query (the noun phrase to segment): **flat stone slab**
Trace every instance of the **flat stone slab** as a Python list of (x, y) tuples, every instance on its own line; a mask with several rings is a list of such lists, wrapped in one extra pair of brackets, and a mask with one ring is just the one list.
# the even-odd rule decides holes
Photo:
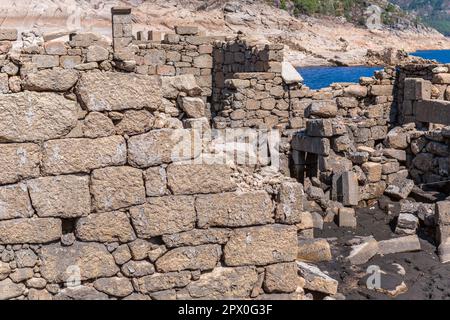
[(379, 254), (384, 255), (388, 254), (397, 253), (417, 251), (421, 250), (421, 247), (419, 239), (417, 235), (408, 236), (381, 241), (378, 242), (379, 248)]

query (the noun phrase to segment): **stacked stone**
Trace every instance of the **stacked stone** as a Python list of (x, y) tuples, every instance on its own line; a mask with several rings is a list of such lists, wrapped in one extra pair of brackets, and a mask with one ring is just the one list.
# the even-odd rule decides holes
[(111, 9), (112, 17), (112, 23), (113, 27), (112, 31), (114, 51), (119, 51), (123, 49), (128, 47), (131, 43), (133, 39), (132, 24), (131, 8), (123, 7), (114, 7)]
[(0, 93), (9, 93), (10, 81), (13, 88), (16, 85), (19, 79), (17, 76), (18, 72), (18, 68), (16, 64), (10, 61), (8, 54), (12, 48), (13, 42), (17, 40), (17, 29), (0, 29)]
[(1, 28), (0, 31), (0, 55), (4, 55), (8, 54), (12, 47), (12, 42), (16, 41), (18, 36), (17, 30), (15, 29), (9, 29)]
[[(360, 84), (335, 84), (328, 88), (317, 91), (307, 91), (303, 88), (303, 96), (297, 104), (297, 112), (302, 109), (306, 120), (306, 129), (295, 135), (292, 142), (294, 173), (305, 185), (305, 189), (311, 201), (316, 201), (319, 207), (309, 204), (329, 221), (341, 211), (343, 216), (354, 216), (354, 212), (348, 212), (340, 206), (353, 206), (364, 204), (371, 204), (383, 194), (388, 186), (401, 184), (401, 192), (393, 187), (390, 195), (402, 199), (407, 197), (413, 186), (411, 181), (407, 180), (406, 186), (402, 185), (409, 174), (406, 168), (406, 150), (408, 146), (405, 135), (399, 136), (399, 128), (388, 133), (392, 116), (395, 112), (394, 89), (395, 73), (393, 69), (387, 68), (371, 78), (360, 78)], [(342, 219), (342, 225), (354, 226), (355, 219)], [(400, 130), (408, 131), (408, 127)]]
[[(409, 171), (411, 176), (417, 184), (431, 184), (437, 187), (442, 187), (449, 178), (450, 152), (449, 148), (450, 138), (450, 127), (445, 127), (428, 131), (414, 131), (410, 136), (411, 142), (408, 151), (410, 161), (409, 166)], [(444, 182), (440, 184), (441, 180)]]
[(284, 48), (284, 46), (279, 44), (259, 45), (255, 45), (248, 42), (245, 38), (238, 37), (227, 41), (221, 41), (215, 42), (213, 57), (214, 61), (213, 73), (214, 73), (213, 85), (214, 89), (213, 96), (213, 108), (218, 111), (223, 109), (223, 100), (229, 97), (228, 90), (224, 80), (233, 79), (237, 73), (254, 73), (256, 72), (281, 74)]
[(136, 63), (136, 73), (143, 74), (167, 76), (190, 74), (194, 75), (197, 82), (203, 90), (202, 96), (206, 97), (212, 95), (212, 87), (213, 49), (212, 42), (219, 37), (208, 37), (199, 35), (198, 27), (184, 27), (180, 26), (176, 28), (176, 34), (166, 34), (165, 39), (162, 44), (153, 42), (147, 43), (142, 43), (138, 45), (139, 49), (136, 53), (135, 57)]
[[(0, 200), (3, 206), (0, 216), (0, 299), (118, 299), (265, 298), (272, 297), (301, 298), (303, 292), (295, 261), (297, 254), (297, 224), (301, 220), (303, 190), (301, 184), (291, 181), (281, 184), (279, 193), (270, 194), (263, 190), (249, 190), (239, 192), (234, 172), (228, 165), (210, 165), (181, 162), (200, 157), (203, 141), (190, 126), (193, 120), (204, 119), (205, 105), (201, 96), (202, 91), (192, 74), (161, 78), (130, 73), (67, 70), (54, 67), (27, 74), (23, 84), (26, 91), (4, 95), (0, 102), (0, 135), (6, 143), (0, 144)], [(179, 141), (192, 142), (192, 148), (179, 149)], [(73, 288), (79, 280), (82, 287)], [(179, 109), (174, 118), (171, 113)]]
[(233, 79), (226, 80), (225, 85), (228, 92), (228, 99), (224, 102), (224, 106), (214, 119), (215, 128), (219, 128), (232, 127), (230, 128), (245, 127), (267, 129), (275, 128), (282, 129), (287, 127), (289, 122), (289, 92), (280, 74), (267, 72), (263, 73), (239, 73), (235, 74)]

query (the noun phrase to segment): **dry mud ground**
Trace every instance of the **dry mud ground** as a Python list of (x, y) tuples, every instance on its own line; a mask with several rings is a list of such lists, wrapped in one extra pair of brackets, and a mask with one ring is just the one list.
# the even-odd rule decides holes
[[(356, 236), (368, 236), (373, 235), (376, 240), (385, 240), (397, 237), (391, 228), (393, 218), (377, 207), (358, 209), (357, 214), (358, 227), (356, 229), (340, 228), (334, 223), (325, 223), (323, 230), (315, 231), (315, 238), (328, 238), (332, 249), (334, 260), (330, 262), (319, 263), (318, 265), (321, 270), (326, 272), (333, 278), (339, 281), (338, 291), (346, 296), (346, 300), (382, 299), (435, 300), (450, 299), (450, 264), (440, 264), (433, 238), (422, 229), (419, 234), (422, 250), (417, 252), (398, 253), (384, 256), (376, 255), (365, 264), (357, 266), (352, 266), (344, 260), (350, 250), (350, 246), (345, 244)], [(381, 270), (386, 271), (387, 274), (381, 277), (381, 287), (393, 289), (404, 280), (408, 291), (395, 297), (366, 288), (367, 268), (372, 265), (379, 266)], [(404, 275), (400, 274), (401, 269), (396, 264), (404, 268)]]

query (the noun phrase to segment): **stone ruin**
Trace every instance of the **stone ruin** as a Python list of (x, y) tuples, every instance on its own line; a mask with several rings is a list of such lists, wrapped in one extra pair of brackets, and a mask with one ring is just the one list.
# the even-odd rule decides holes
[[(311, 263), (332, 258), (325, 240), (314, 238), (314, 229), (334, 220), (342, 227), (354, 228), (358, 223), (355, 209), (381, 202), (388, 213), (399, 212), (396, 233), (406, 236), (378, 242), (371, 237), (355, 247), (348, 259), (355, 264), (362, 264), (375, 255), (421, 249), (416, 233), (419, 223), (434, 230), (443, 262), (449, 261), (450, 203), (420, 189), (425, 185), (448, 190), (450, 119), (446, 107), (450, 102), (450, 74), (447, 66), (411, 65), (385, 69), (368, 78), (361, 78), (360, 84), (340, 83), (318, 91), (308, 89), (291, 65), (284, 61), (282, 44), (251, 44), (243, 35), (216, 37), (202, 35), (196, 26), (179, 26), (170, 35), (154, 31), (133, 35), (131, 9), (112, 8), (112, 44), (94, 33), (71, 33), (69, 42), (45, 41), (40, 32), (26, 33), (21, 51), (12, 50), (17, 31), (0, 29), (0, 288), (0, 299), (312, 299), (311, 291), (337, 298), (338, 283)], [(240, 152), (256, 139), (258, 147)], [(411, 195), (423, 201), (410, 202)]]

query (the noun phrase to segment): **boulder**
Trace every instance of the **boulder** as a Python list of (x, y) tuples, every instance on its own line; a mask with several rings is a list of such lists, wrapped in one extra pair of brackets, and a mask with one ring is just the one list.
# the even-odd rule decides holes
[(362, 239), (362, 243), (352, 246), (351, 251), (348, 257), (346, 258), (351, 264), (356, 265), (364, 264), (379, 252), (378, 242), (371, 236), (364, 239)]
[(88, 72), (82, 74), (76, 88), (77, 95), (82, 102), (89, 111), (119, 111), (129, 109), (144, 109), (157, 110), (162, 102), (161, 83), (159, 77), (113, 72)]
[(78, 80), (78, 72), (74, 70), (68, 69), (46, 69), (33, 73), (29, 73), (25, 78), (22, 86), (24, 90), (35, 91), (48, 91), (63, 92), (67, 91), (75, 85)]
[(379, 246), (379, 253), (382, 255), (405, 252), (417, 251), (421, 250), (421, 247), (419, 239), (417, 235), (412, 235), (403, 237), (380, 241), (378, 242)]
[(304, 289), (324, 293), (329, 295), (333, 295), (337, 293), (338, 281), (330, 277), (321, 271), (317, 266), (303, 262), (297, 261), (297, 264), (299, 275), (303, 277), (305, 281)]
[(303, 83), (304, 79), (303, 78), (297, 70), (293, 67), (291, 63), (284, 61), (282, 63), (282, 68), (281, 75), (284, 82), (285, 83), (289, 85), (290, 84), (294, 84)]
[(27, 91), (23, 92), (4, 95), (0, 101), (0, 141), (15, 142), (40, 141), (60, 138), (69, 133), (77, 125), (78, 113), (79, 107), (76, 102), (66, 99), (62, 96), (55, 93), (39, 93)]
[[(261, 265), (265, 265), (274, 263), (289, 262), (294, 261), (297, 256), (297, 230), (295, 226), (279, 225), (278, 224), (264, 226), (235, 229), (226, 245), (224, 249), (224, 263), (228, 266)], [(275, 241), (272, 239), (278, 239)]]

